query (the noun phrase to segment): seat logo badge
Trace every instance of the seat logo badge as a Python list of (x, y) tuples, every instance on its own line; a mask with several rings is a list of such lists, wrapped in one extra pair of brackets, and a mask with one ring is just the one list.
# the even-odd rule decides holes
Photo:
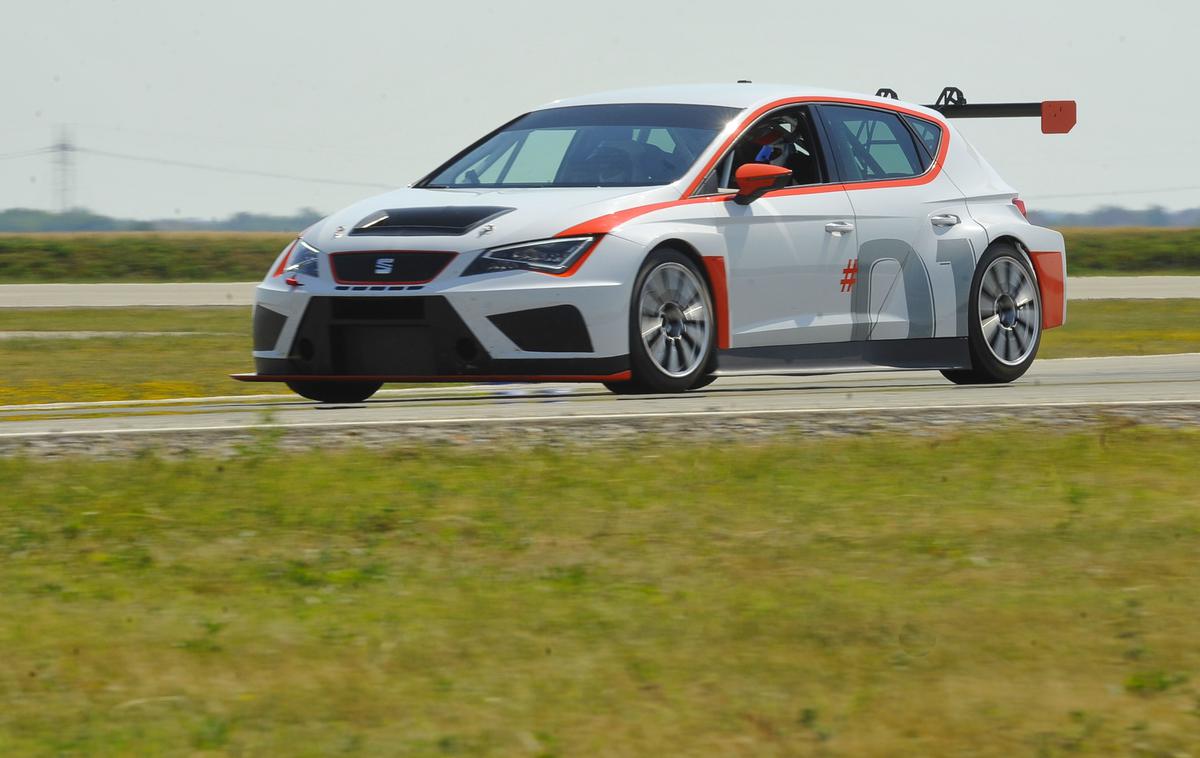
[(857, 281), (858, 269), (857, 259), (850, 259), (845, 267), (842, 271), (842, 278), (840, 282), (842, 292), (852, 292), (853, 288)]
[(374, 265), (374, 273), (377, 274), (387, 275), (392, 273), (395, 259), (393, 258), (377, 258)]

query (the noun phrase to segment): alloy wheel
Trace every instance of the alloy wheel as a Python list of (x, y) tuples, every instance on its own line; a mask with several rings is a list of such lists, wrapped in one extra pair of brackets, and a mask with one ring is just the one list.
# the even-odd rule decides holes
[(990, 264), (981, 279), (978, 303), (978, 314), (983, 340), (994, 357), (1005, 365), (1013, 366), (1022, 363), (1036, 347), (1040, 321), (1040, 310), (1036, 288), (1029, 273), (1017, 260), (1007, 257), (998, 257)]
[(696, 370), (705, 358), (711, 326), (710, 308), (705, 287), (694, 272), (679, 263), (666, 262), (654, 269), (644, 280), (639, 299), (640, 332), (647, 354), (659, 370), (672, 377), (686, 376)]

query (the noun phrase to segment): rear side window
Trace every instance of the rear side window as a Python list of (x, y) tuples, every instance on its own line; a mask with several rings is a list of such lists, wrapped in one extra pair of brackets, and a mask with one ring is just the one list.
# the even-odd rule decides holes
[(848, 106), (822, 105), (818, 110), (825, 127), (843, 181), (858, 181), (913, 177), (924, 172), (929, 164), (922, 157), (911, 133), (896, 114), (888, 111)]
[(937, 156), (942, 137), (942, 128), (936, 124), (916, 117), (905, 115), (904, 119), (916, 135), (927, 152), (931, 162), (933, 158)]

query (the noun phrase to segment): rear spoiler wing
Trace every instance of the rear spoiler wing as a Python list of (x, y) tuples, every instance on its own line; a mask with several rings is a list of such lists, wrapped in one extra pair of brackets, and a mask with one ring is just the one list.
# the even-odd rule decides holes
[[(947, 118), (1009, 118), (1036, 117), (1041, 119), (1041, 129), (1044, 134), (1066, 134), (1076, 125), (1076, 102), (1072, 100), (1063, 100), (1021, 103), (985, 103), (968, 104), (962, 90), (956, 87), (945, 87), (934, 104), (925, 106), (939, 112)], [(876, 93), (877, 97), (899, 99), (895, 90), (881, 87)]]

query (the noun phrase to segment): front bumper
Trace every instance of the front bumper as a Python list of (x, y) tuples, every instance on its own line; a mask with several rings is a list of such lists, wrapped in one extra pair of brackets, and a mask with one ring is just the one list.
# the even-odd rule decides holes
[[(591, 338), (580, 311), (572, 305), (554, 305), (495, 315), (488, 320), (516, 345), (532, 342), (539, 350), (529, 351), (541, 358), (494, 357), (443, 295), (378, 297), (310, 296), (289, 341), (289, 347), (278, 357), (255, 354), (256, 374), (234, 376), (243, 381), (358, 380), (387, 381), (444, 381), (470, 379), (537, 379), (559, 381), (608, 381), (628, 378), (628, 356), (601, 357), (581, 353), (592, 352)], [(280, 341), (289, 319), (260, 303), (255, 310), (255, 336), (257, 348)]]
[(297, 286), (289, 286), (282, 275), (269, 276), (256, 288), (254, 374), (234, 376), (245, 381), (363, 380), (404, 382), (482, 380), (618, 381), (629, 377), (629, 299), (642, 248), (615, 236), (606, 237), (577, 271), (566, 277), (519, 270), (474, 276), (460, 276), (474, 256), (461, 254), (429, 282), (415, 285), (397, 283), (351, 284), (335, 280), (327, 255), (321, 259), (319, 276), (299, 277)]

